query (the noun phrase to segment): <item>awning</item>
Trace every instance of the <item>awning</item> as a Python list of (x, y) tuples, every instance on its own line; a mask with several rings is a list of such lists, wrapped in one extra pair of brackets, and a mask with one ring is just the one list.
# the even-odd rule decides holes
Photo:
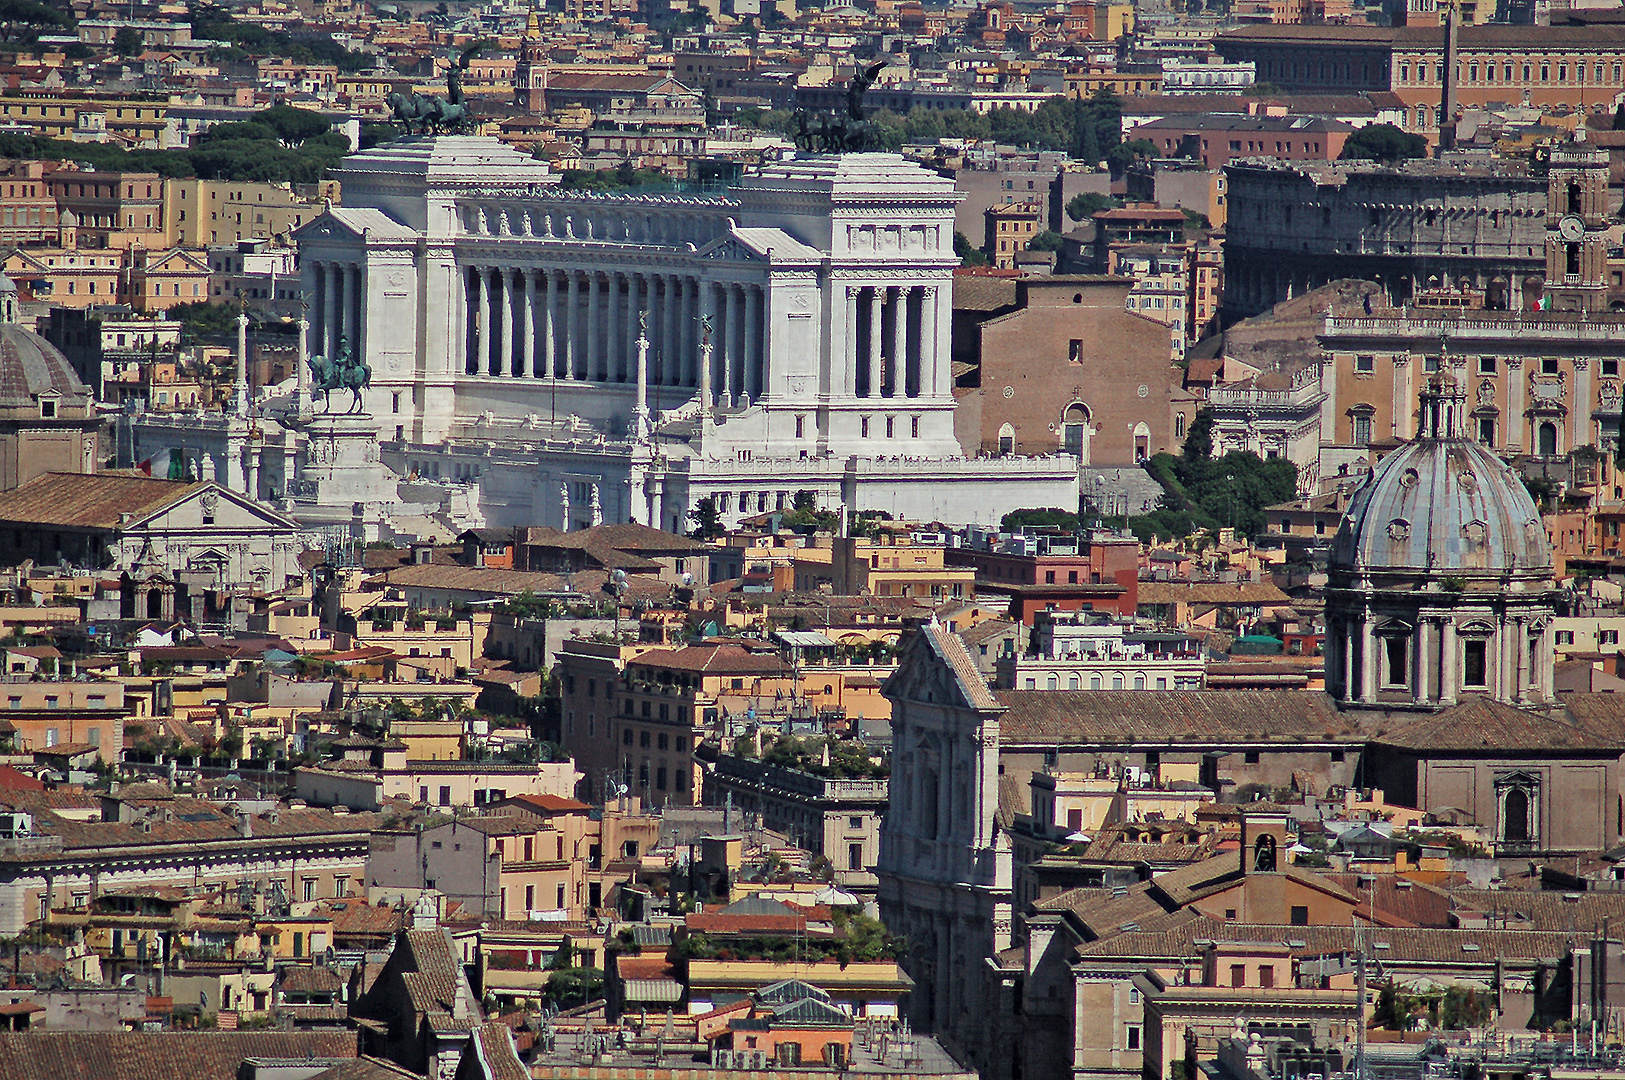
[(656, 978), (652, 979), (624, 979), (624, 1000), (626, 1004), (674, 1004), (681, 999), (683, 992), (683, 985), (671, 978)]

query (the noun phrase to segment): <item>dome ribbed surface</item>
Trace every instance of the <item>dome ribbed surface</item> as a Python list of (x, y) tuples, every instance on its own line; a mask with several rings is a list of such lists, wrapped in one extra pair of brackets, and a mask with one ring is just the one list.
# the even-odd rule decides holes
[(15, 324), (0, 323), (0, 405), (26, 405), (42, 392), (52, 389), (66, 400), (88, 398), (89, 391), (62, 353), (42, 337)]
[(1354, 496), (1333, 545), (1329, 568), (1346, 572), (1421, 571), (1496, 574), (1552, 570), (1551, 548), (1536, 505), (1513, 470), (1479, 443), (1463, 438), (1422, 438), (1389, 454)]

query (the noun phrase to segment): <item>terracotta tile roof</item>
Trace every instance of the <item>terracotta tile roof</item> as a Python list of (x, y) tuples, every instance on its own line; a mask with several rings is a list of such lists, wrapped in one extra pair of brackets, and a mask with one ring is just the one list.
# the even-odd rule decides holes
[(313, 1058), (354, 1058), (357, 1048), (353, 1031), (266, 1031), (210, 1032), (42, 1031), (0, 1034), (0, 1076), (10, 1080), (236, 1080), (242, 1060), (251, 1057), (304, 1059)]
[(1472, 753), (1486, 751), (1567, 751), (1619, 753), (1625, 750), (1625, 731), (1610, 737), (1595, 730), (1484, 698), (1476, 698), (1455, 707), (1411, 721), (1390, 731), (1378, 731), (1371, 740), (1376, 744), (1410, 750)]
[(522, 794), (510, 797), (510, 802), (516, 803), (549, 813), (590, 811), (591, 807), (584, 803), (571, 799), (550, 794)]
[(628, 670), (635, 667), (712, 674), (790, 675), (793, 669), (775, 652), (753, 652), (741, 646), (728, 644), (688, 646), (670, 651), (654, 651), (643, 654), (627, 663)]
[[(518, 1058), (510, 1030), (506, 1025), (498, 1022), (482, 1024), (474, 1030), (472, 1040), (464, 1052), (465, 1056), (473, 1054), (482, 1068), (481, 1072), (474, 1075), (482, 1075), (489, 1080), (530, 1080), (530, 1071)], [(463, 1069), (459, 1067), (459, 1074), (463, 1073)]]
[[(112, 847), (162, 846), (192, 842), (228, 841), (251, 844), (256, 840), (303, 837), (313, 839), (323, 836), (366, 836), (379, 824), (382, 815), (370, 813), (335, 814), (315, 808), (280, 808), (273, 823), (265, 814), (252, 818), (253, 839), (242, 838), (235, 818), (202, 800), (176, 799), (167, 802), (169, 821), (157, 815), (142, 822), (77, 821), (42, 808), (36, 810), (35, 827), (40, 834), (61, 836), (66, 850)], [(3, 857), (7, 862), (51, 857), (49, 852), (32, 854), (21, 852)]]
[(121, 514), (143, 516), (206, 486), (123, 474), (75, 474), (47, 473), (12, 491), (0, 493), (0, 521), (74, 528), (113, 529), (118, 526)]
[(1097, 691), (1087, 692), (999, 690), (993, 694), (1008, 709), (1001, 721), (1001, 741), (1007, 744), (1024, 743), (1091, 742), (1112, 745), (1131, 743), (1263, 744), (1320, 741), (1355, 744), (1365, 741), (1361, 714), (1341, 713), (1324, 693), (1290, 690), (1173, 691), (1150, 693), (1143, 691)]
[[(1141, 923), (1138, 931), (1128, 931), (1078, 946), (1074, 954), (1083, 959), (1190, 958), (1198, 949), (1197, 941), (1236, 942), (1286, 942), (1295, 956), (1312, 956), (1355, 949), (1374, 940), (1388, 946), (1377, 951), (1385, 966), (1408, 964), (1443, 967), (1466, 965), (1480, 967), (1493, 965), (1498, 961), (1528, 965), (1565, 956), (1570, 943), (1566, 933), (1513, 930), (1450, 930), (1426, 928), (1383, 928), (1375, 932), (1347, 925), (1297, 926), (1227, 922), (1186, 910)], [(1477, 949), (1463, 950), (1463, 944), (1476, 945)]]
[[(1352, 873), (1320, 872), (1318, 876), (1335, 884), (1358, 899), (1361, 910), (1368, 912), (1375, 906), (1378, 925), (1444, 928), (1450, 927), (1450, 911), (1454, 905), (1449, 891), (1392, 874), (1363, 875)], [(1625, 909), (1625, 896), (1621, 896), (1621, 905)]]
[(1494, 926), (1500, 927), (1504, 918), (1506, 928), (1567, 933), (1574, 927), (1585, 931), (1598, 926), (1606, 919), (1618, 924), (1625, 916), (1625, 893), (1609, 892), (1591, 892), (1569, 893), (1553, 890), (1480, 890), (1461, 888), (1448, 891), (1449, 903), (1458, 912), (1472, 911), (1492, 916)]
[(1181, 603), (1223, 605), (1286, 604), (1291, 600), (1282, 590), (1268, 583), (1192, 583), (1144, 581), (1138, 585), (1138, 603), (1142, 606), (1147, 605)]
[(422, 1080), (421, 1075), (410, 1071), (384, 1059), (369, 1057), (362, 1057), (341, 1063), (311, 1076), (308, 1080)]

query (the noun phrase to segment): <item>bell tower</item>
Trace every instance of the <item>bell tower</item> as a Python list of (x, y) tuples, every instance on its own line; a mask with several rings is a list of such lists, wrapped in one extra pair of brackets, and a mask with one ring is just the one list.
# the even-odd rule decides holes
[(546, 53), (537, 10), (533, 7), (529, 14), (514, 73), (515, 104), (530, 115), (541, 115), (545, 110), (548, 58)]
[(1584, 140), (1584, 127), (1580, 127), (1574, 139), (1552, 148), (1548, 174), (1548, 190), (1545, 293), (1543, 307), (1553, 311), (1600, 312), (1607, 308), (1607, 204), (1609, 157), (1604, 150)]

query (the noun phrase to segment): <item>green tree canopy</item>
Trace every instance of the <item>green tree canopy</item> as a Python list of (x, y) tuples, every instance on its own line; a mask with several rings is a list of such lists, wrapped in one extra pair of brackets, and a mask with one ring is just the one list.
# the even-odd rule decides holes
[(1063, 237), (1057, 232), (1046, 229), (1036, 234), (1027, 244), (1027, 249), (1033, 251), (1060, 252), (1064, 242)]
[(1013, 531), (1028, 526), (1052, 527), (1074, 532), (1079, 526), (1079, 518), (1076, 513), (1056, 508), (1032, 508), (1014, 510), (1004, 515), (1000, 522), (1000, 529), (1004, 531)]
[(984, 253), (973, 245), (969, 239), (962, 233), (956, 230), (953, 235), (953, 248), (956, 255), (960, 258), (962, 266), (979, 266), (986, 265), (988, 260)]
[(144, 41), (140, 31), (130, 26), (123, 26), (116, 32), (113, 43), (113, 49), (116, 54), (122, 57), (133, 57), (139, 55), (144, 49)]
[(715, 497), (708, 496), (699, 500), (688, 516), (694, 527), (691, 531), (693, 538), (699, 541), (708, 541), (720, 537), (724, 531)]
[(326, 134), (332, 127), (331, 123), (319, 113), (283, 104), (274, 106), (254, 114), (254, 122), (265, 125), (274, 131), (279, 139), (287, 146), (297, 146), (309, 139)]
[(0, 42), (22, 42), (33, 41), (42, 31), (72, 28), (75, 22), (68, 14), (35, 0), (0, 0)]
[(1106, 155), (1106, 162), (1112, 178), (1119, 179), (1125, 174), (1129, 166), (1136, 160), (1155, 157), (1159, 151), (1156, 145), (1149, 140), (1139, 139), (1124, 143), (1120, 143), (1112, 148)]
[(1097, 212), (1122, 206), (1121, 201), (1111, 196), (1095, 192), (1081, 192), (1068, 201), (1065, 207), (1065, 211), (1068, 217), (1079, 222), (1089, 219)]
[(1406, 132), (1391, 124), (1375, 124), (1358, 129), (1347, 138), (1340, 156), (1341, 160), (1369, 160), (1385, 163), (1393, 163), (1403, 160), (1427, 157), (1427, 142), (1422, 136)]

